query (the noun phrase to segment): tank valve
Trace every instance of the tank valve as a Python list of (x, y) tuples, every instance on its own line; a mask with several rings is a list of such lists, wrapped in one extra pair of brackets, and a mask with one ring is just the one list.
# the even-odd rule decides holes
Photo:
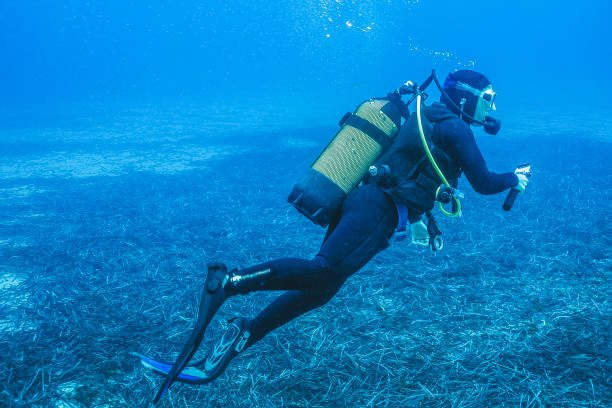
[(384, 164), (379, 166), (378, 167), (373, 165), (369, 167), (369, 172), (372, 177), (384, 178), (389, 176), (391, 172), (389, 166)]

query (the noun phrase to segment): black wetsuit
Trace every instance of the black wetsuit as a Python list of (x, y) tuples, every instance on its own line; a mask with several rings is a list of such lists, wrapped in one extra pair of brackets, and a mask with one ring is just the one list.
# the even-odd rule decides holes
[[(251, 324), (252, 335), (249, 345), (254, 343), (276, 328), (309, 311), (325, 304), (336, 294), (347, 278), (364, 266), (377, 253), (389, 246), (389, 239), (393, 234), (398, 222), (396, 207), (388, 191), (384, 192), (374, 184), (367, 184), (358, 187), (349, 193), (342, 205), (341, 212), (330, 225), (318, 254), (311, 260), (292, 258), (278, 259), (238, 271), (237, 274), (244, 277), (232, 289), (237, 293), (247, 293), (260, 290), (286, 290), (254, 319)], [(424, 112), (431, 122), (443, 117), (447, 118), (440, 122), (438, 143), (459, 166), (475, 190), (482, 194), (494, 194), (514, 186), (519, 182), (513, 173), (498, 174), (489, 172), (469, 125), (455, 116), (448, 119), (448, 109), (443, 104), (434, 104)]]
[[(518, 177), (513, 173), (498, 174), (489, 171), (485, 161), (477, 145), (471, 128), (461, 119), (455, 117), (440, 122), (439, 127), (440, 138), (438, 142), (439, 147), (449, 154), (459, 166), (475, 191), (484, 195), (497, 194), (518, 184)], [(449, 111), (445, 104), (435, 103), (425, 110), (425, 114), (430, 121), (436, 121), (436, 118), (445, 116)]]

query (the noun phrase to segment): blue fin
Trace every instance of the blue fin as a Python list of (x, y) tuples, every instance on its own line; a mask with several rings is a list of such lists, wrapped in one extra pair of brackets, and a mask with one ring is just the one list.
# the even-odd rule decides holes
[[(197, 361), (195, 365), (188, 365), (179, 373), (176, 379), (178, 381), (186, 383), (193, 383), (197, 384), (205, 381), (208, 377), (205, 372), (197, 368)], [(133, 352), (135, 353), (131, 353), (141, 359), (141, 364), (145, 367), (160, 375), (165, 376), (170, 372), (174, 364), (156, 360), (141, 354)]]

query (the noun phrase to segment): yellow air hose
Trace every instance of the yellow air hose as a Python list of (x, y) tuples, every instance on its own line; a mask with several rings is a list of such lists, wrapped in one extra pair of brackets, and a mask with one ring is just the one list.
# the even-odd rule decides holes
[[(419, 94), (416, 101), (417, 111), (417, 121), (419, 133), (426, 153), (432, 165), (441, 179), (445, 186), (454, 190), (450, 185), (435, 161), (428, 146), (424, 133), (422, 125), (421, 116), (421, 95)], [(438, 203), (439, 208), (443, 215), (450, 217), (457, 217), (461, 215), (461, 204), (458, 198), (454, 195), (452, 195), (453, 200), (455, 200), (457, 210), (454, 212), (449, 212), (444, 209), (440, 200)], [(437, 198), (440, 187), (436, 191), (436, 196)]]

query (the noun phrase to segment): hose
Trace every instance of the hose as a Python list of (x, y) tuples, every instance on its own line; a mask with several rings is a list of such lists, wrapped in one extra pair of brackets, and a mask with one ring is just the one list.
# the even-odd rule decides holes
[[(417, 96), (416, 108), (418, 129), (422, 141), (425, 152), (436, 172), (446, 187), (454, 190), (443, 174), (435, 161), (427, 143), (424, 133), (422, 125), (421, 112), (421, 95), (420, 92)], [(438, 203), (439, 208), (443, 215), (450, 217), (457, 217), (461, 215), (461, 204), (458, 198), (454, 194), (451, 199), (455, 200), (456, 206), (456, 211), (452, 212), (449, 212), (444, 209), (440, 200)], [(436, 192), (437, 197), (440, 188), (439, 186)]]

